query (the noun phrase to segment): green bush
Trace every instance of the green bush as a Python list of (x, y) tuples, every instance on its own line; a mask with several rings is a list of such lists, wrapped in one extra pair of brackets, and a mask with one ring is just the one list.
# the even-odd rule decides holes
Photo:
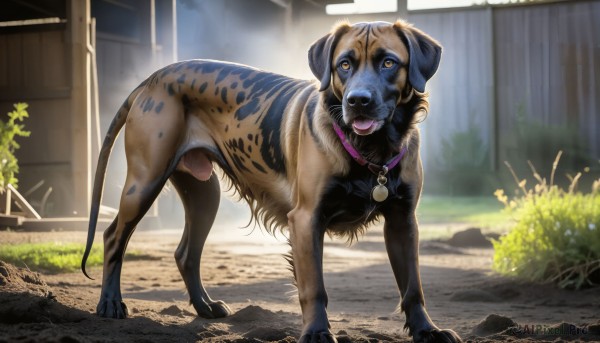
[(19, 123), (29, 116), (26, 110), (28, 106), (26, 103), (18, 103), (14, 105), (14, 110), (8, 113), (9, 118), (7, 122), (0, 120), (0, 192), (3, 192), (5, 188), (8, 184), (12, 184), (16, 188), (18, 185), (18, 181), (15, 176), (19, 170), (17, 158), (14, 156), (14, 152), (21, 146), (15, 141), (15, 136), (28, 137), (30, 132), (24, 130), (24, 125)]
[(509, 233), (494, 242), (494, 255), (493, 268), (501, 274), (535, 282), (549, 282), (558, 284), (562, 288), (578, 288), (600, 283), (600, 178), (593, 183), (592, 192), (585, 194), (577, 191), (577, 184), (582, 174), (580, 173), (571, 179), (570, 186), (566, 190), (554, 184), (554, 175), (561, 152), (554, 162), (549, 182), (540, 176), (530, 163), (536, 183), (532, 188), (527, 189), (525, 180), (519, 181), (511, 166), (507, 164), (519, 186), (515, 196), (511, 199), (501, 190), (497, 190), (495, 196), (506, 206), (506, 211), (514, 216), (516, 223)]
[(471, 120), (467, 129), (463, 131), (452, 132), (449, 137), (442, 139), (441, 151), (437, 159), (439, 164), (434, 167), (433, 175), (427, 178), (432, 184), (427, 187), (442, 194), (457, 195), (475, 195), (488, 194), (491, 189), (489, 181), (491, 177), (488, 147), (483, 140), (481, 136), (481, 128), (477, 126), (473, 120)]

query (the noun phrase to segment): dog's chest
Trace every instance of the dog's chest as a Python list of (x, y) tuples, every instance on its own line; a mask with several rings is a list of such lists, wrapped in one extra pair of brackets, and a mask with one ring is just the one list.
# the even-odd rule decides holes
[(332, 177), (322, 196), (318, 210), (318, 221), (330, 230), (339, 233), (352, 233), (363, 228), (377, 217), (386, 206), (393, 202), (410, 200), (410, 188), (400, 180), (400, 167), (388, 172), (386, 187), (389, 192), (387, 199), (382, 202), (375, 201), (372, 196), (373, 188), (378, 185), (377, 176), (372, 173), (365, 167), (355, 166), (348, 175)]

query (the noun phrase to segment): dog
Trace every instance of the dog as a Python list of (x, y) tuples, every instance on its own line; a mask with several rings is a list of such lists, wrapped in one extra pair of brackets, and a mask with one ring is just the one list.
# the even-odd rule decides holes
[(212, 167), (218, 166), (239, 195), (249, 203), (254, 218), (269, 230), (289, 230), (290, 256), (303, 318), (300, 342), (335, 342), (326, 311), (328, 300), (323, 278), (322, 258), (325, 233), (354, 238), (378, 217), (383, 217), (385, 244), (401, 296), (400, 308), (406, 315), (405, 327), (415, 342), (459, 342), (460, 338), (453, 330), (437, 328), (426, 312), (418, 265), (418, 227), (415, 211), (422, 188), (423, 174), (419, 151), (419, 133), (416, 123), (428, 107), (425, 85), (438, 69), (442, 48), (434, 39), (404, 21), (394, 22), (342, 23), (312, 45), (308, 52), (309, 65), (317, 81), (298, 80), (237, 64), (208, 60), (193, 60), (175, 63), (155, 72), (129, 95), (110, 125), (100, 152), (93, 188), (87, 244), (82, 261), (82, 271), (87, 276), (85, 265), (94, 238), (108, 159), (118, 133), (124, 125), (127, 174), (117, 216), (104, 233), (104, 262), (101, 294), (96, 313), (103, 317), (124, 318), (128, 313), (120, 292), (120, 274), (125, 250), (130, 236), (167, 181), (171, 181), (181, 198), (185, 211), (185, 229), (174, 256), (194, 308), (202, 318), (220, 318), (232, 313), (224, 302), (212, 299), (203, 286), (199, 271), (202, 250), (219, 206), (220, 186)]

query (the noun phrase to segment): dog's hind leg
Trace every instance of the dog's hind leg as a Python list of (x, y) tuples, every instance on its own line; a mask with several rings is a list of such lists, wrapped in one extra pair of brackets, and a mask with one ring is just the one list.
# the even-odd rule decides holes
[[(123, 318), (127, 316), (127, 309), (122, 300), (120, 288), (120, 278), (124, 254), (129, 240), (138, 223), (148, 210), (176, 167), (178, 150), (181, 139), (180, 133), (184, 131), (184, 110), (177, 100), (165, 94), (154, 94), (150, 90), (138, 96), (129, 113), (125, 130), (125, 148), (127, 159), (127, 175), (120, 201), (119, 210), (116, 220), (104, 233), (104, 263), (101, 296), (97, 308), (97, 314), (104, 317)], [(160, 102), (161, 114), (158, 109), (144, 104)]]
[(100, 300), (97, 307), (97, 314), (103, 317), (118, 318), (124, 318), (128, 316), (126, 305), (122, 301), (120, 289), (120, 278), (124, 255), (129, 240), (138, 223), (147, 211), (165, 184), (166, 177), (159, 177), (158, 179), (146, 182), (141, 182), (140, 178), (134, 178), (128, 175), (121, 201), (117, 218), (104, 232), (104, 261), (102, 290)]
[(212, 300), (202, 284), (200, 269), (200, 262), (204, 244), (212, 226), (219, 206), (220, 194), (219, 182), (217, 176), (213, 173), (208, 181), (200, 181), (187, 173), (177, 171), (171, 177), (171, 181), (180, 195), (185, 209), (185, 225), (182, 239), (175, 253), (175, 257), (177, 265), (187, 288), (191, 302), (200, 317), (209, 318), (218, 318), (227, 316), (231, 314), (231, 310), (224, 302)]

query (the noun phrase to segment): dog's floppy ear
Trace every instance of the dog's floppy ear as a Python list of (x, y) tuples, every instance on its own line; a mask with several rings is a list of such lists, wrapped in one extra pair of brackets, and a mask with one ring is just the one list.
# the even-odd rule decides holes
[(436, 73), (440, 61), (442, 49), (441, 45), (431, 37), (421, 31), (402, 21), (398, 21), (393, 25), (399, 35), (403, 38), (408, 47), (409, 56), (408, 79), (413, 88), (419, 92), (423, 93), (425, 89), (425, 83)]
[(329, 87), (331, 80), (331, 61), (335, 46), (340, 37), (351, 27), (348, 24), (344, 23), (335, 28), (332, 32), (321, 38), (312, 44), (308, 52), (309, 65), (312, 72), (319, 80), (321, 84), (319, 91), (324, 91)]

